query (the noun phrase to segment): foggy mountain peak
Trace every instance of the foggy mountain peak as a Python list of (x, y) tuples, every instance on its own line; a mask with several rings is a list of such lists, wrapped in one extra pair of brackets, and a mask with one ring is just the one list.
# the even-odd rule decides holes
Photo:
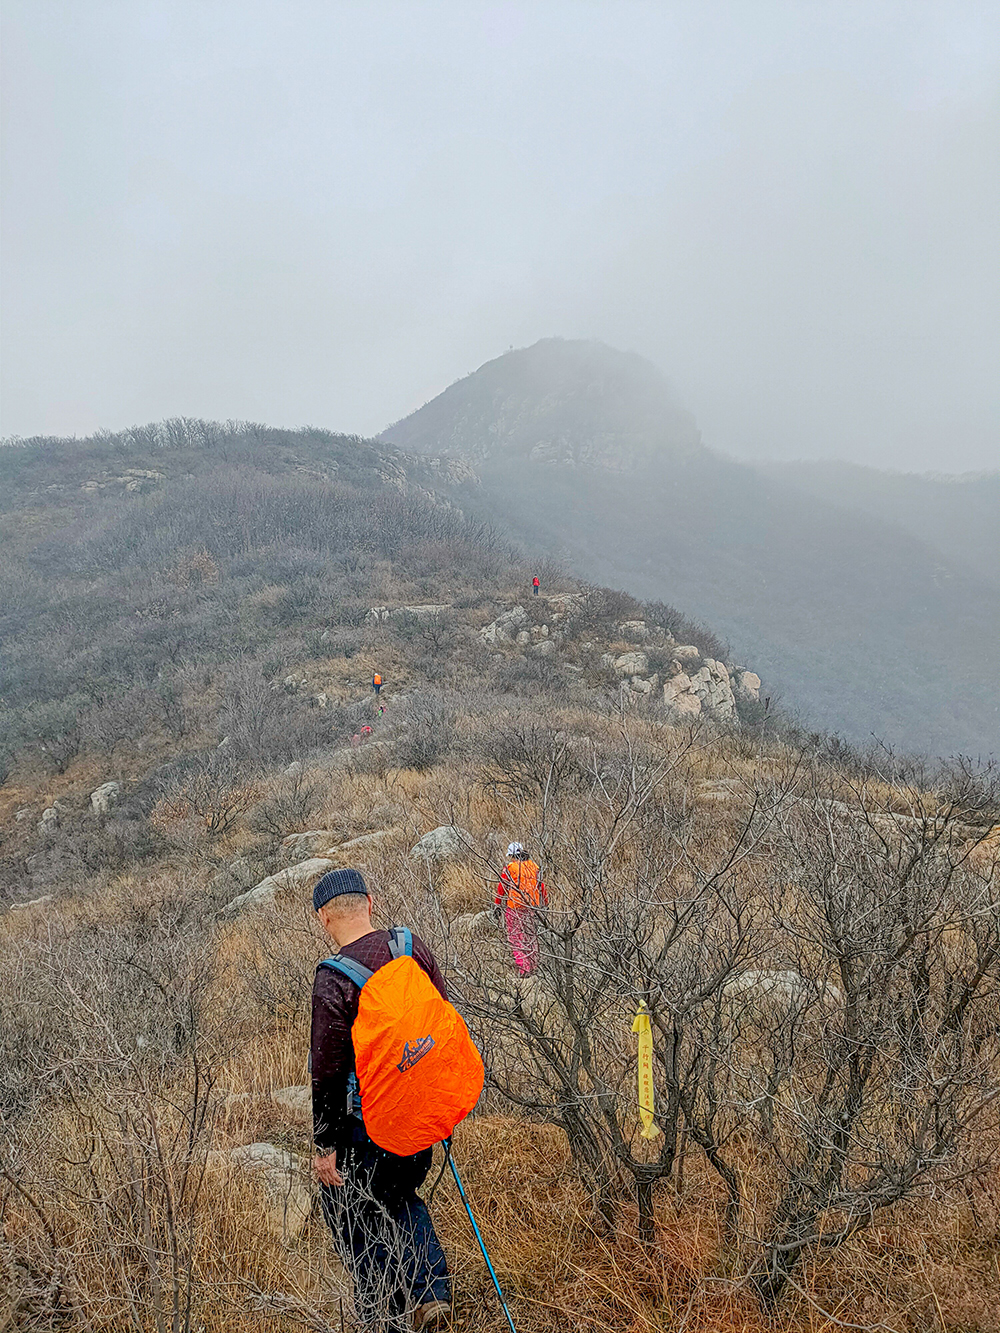
[(621, 351), (595, 340), (547, 338), (529, 347), (507, 352), (454, 384), (410, 416), (386, 429), (380, 438), (413, 452), (459, 457), (475, 465), (518, 460), (551, 466), (630, 472), (642, 466), (690, 457), (704, 450), (693, 417), (677, 404), (667, 379), (655, 365), (637, 354)]

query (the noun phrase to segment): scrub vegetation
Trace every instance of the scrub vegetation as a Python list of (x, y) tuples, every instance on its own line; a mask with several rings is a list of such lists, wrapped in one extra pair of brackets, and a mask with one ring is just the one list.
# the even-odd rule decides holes
[[(815, 1333), (842, 1328), (994, 1333), (1000, 1328), (1000, 912), (1000, 804), (992, 772), (960, 761), (930, 769), (877, 750), (863, 754), (746, 706), (732, 725), (676, 726), (655, 694), (628, 697), (602, 657), (630, 649), (622, 626), (646, 620), (717, 657), (722, 645), (671, 608), (576, 583), (548, 565), (536, 600), (529, 566), (496, 535), (437, 498), (432, 463), (417, 477), (387, 447), (325, 434), (172, 422), (155, 430), (82, 442), (32, 442), (0, 451), (0, 703), (6, 756), (0, 793), (0, 1274), (0, 1326), (29, 1330), (350, 1330), (351, 1295), (312, 1193), (306, 1059), (312, 971), (325, 948), (296, 868), (311, 858), (364, 870), (380, 924), (406, 921), (430, 943), (483, 1051), (489, 1074), (482, 1104), (456, 1134), (456, 1158), (519, 1329)], [(488, 911), (507, 843), (516, 836), (542, 865), (551, 903), (539, 916), (540, 968), (523, 981)], [(446, 1175), (430, 1203), (455, 1278), (457, 1328), (488, 1332), (505, 1326), (461, 1205)], [(641, 1001), (652, 1015), (656, 1136), (641, 1136), (632, 1020)], [(480, 631), (517, 603), (529, 614), (528, 643), (484, 638)], [(426, 859), (411, 849), (440, 824), (459, 829), (459, 850)], [(273, 875), (275, 892), (242, 909), (234, 900)], [(268, 1144), (268, 1169), (248, 1169), (242, 1147)], [(374, 669), (383, 676), (382, 716), (369, 686)]]

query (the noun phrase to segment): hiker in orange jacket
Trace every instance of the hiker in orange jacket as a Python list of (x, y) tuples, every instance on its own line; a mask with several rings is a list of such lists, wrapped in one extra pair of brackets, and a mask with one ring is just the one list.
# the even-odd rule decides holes
[(528, 855), (522, 844), (513, 841), (507, 848), (508, 863), (499, 878), (495, 899), (495, 907), (498, 912), (503, 906), (505, 927), (515, 964), (523, 977), (536, 971), (538, 964), (537, 910), (548, 903), (546, 886), (541, 880), (539, 867)]
[(380, 691), (382, 687), (382, 676), (377, 672), (373, 672), (372, 687), (377, 699), (380, 694)]

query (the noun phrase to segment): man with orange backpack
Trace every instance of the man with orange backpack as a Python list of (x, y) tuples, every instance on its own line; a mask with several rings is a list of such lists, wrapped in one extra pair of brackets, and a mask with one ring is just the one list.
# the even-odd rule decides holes
[(495, 898), (495, 910), (499, 913), (502, 906), (508, 939), (516, 966), (523, 977), (538, 969), (537, 913), (542, 906), (547, 904), (547, 889), (541, 879), (539, 866), (529, 857), (522, 844), (513, 841), (507, 848), (508, 863), (499, 878)]
[(374, 930), (371, 921), (372, 901), (360, 871), (344, 868), (324, 874), (315, 887), (313, 901), (323, 927), (338, 946), (338, 953), (318, 966), (312, 997), (311, 1061), (316, 1172), (321, 1182), (323, 1210), (353, 1281), (361, 1326), (371, 1330), (441, 1329), (450, 1315), (450, 1286), (446, 1263), (426, 1206), (415, 1193), (430, 1169), (433, 1144), (446, 1139), (479, 1098), (483, 1083), (483, 1064), (457, 1011), (448, 1003), (445, 982), (427, 946), (407, 929)]

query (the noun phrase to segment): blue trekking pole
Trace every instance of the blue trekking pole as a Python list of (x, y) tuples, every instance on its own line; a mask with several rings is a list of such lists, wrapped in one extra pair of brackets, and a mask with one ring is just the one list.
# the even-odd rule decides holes
[(507, 1320), (511, 1333), (516, 1333), (515, 1326), (484, 1243), (453, 1159), (451, 1153), (451, 1136), (443, 1142), (445, 1153), (457, 1186), (459, 1193), (468, 1215), (491, 1278)]

